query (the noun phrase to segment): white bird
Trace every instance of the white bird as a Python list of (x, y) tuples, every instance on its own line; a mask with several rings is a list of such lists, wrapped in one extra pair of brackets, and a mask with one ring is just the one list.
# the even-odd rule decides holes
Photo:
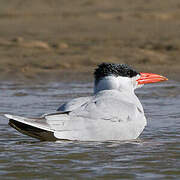
[(9, 119), (10, 126), (27, 135), (43, 140), (68, 140), (91, 141), (125, 140), (129, 140), (136, 139), (141, 133), (145, 127), (147, 122), (144, 113), (143, 107), (134, 92), (135, 89), (147, 83), (151, 83), (168, 80), (166, 78), (160, 75), (149, 73), (139, 73), (137, 72), (127, 65), (123, 64), (101, 63), (95, 71), (94, 74), (95, 78), (94, 89), (94, 95), (90, 97), (82, 97), (74, 99), (60, 106), (55, 113), (45, 114), (39, 118), (28, 118), (7, 114), (4, 115)]

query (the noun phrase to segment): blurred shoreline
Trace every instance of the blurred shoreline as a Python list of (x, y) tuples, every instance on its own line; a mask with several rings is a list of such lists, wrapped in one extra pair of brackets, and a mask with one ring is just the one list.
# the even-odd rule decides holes
[(38, 2), (34, 0), (30, 2), (22, 0), (16, 0), (12, 1), (0, 1), (0, 80), (35, 81), (52, 81), (58, 81), (64, 79), (88, 79), (92, 80), (92, 75), (95, 67), (102, 62), (127, 63), (139, 71), (149, 72), (161, 74), (173, 80), (180, 80), (180, 33), (179, 29), (180, 25), (180, 4), (178, 0), (171, 1), (167, 0), (161, 1), (150, 1), (140, 0), (137, 2), (130, 0), (125, 1), (105, 0), (101, 1), (95, 0), (89, 0), (72, 2), (61, 0), (46, 1), (40, 0)]

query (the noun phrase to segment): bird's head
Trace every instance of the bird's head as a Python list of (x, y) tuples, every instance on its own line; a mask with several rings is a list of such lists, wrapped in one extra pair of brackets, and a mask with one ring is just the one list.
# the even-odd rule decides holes
[(99, 65), (97, 69), (96, 68), (94, 74), (95, 80), (94, 93), (96, 93), (103, 90), (110, 90), (115, 89), (121, 91), (133, 92), (135, 88), (142, 87), (142, 85), (148, 83), (153, 83), (168, 80), (168, 79), (160, 75), (151, 73), (140, 73), (136, 71), (129, 66), (125, 64), (104, 63), (103, 63)]

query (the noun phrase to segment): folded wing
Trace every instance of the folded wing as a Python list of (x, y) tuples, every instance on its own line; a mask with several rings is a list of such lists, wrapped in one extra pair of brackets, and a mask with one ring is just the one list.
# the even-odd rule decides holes
[[(27, 118), (6, 114), (5, 116), (10, 119), (14, 121), (28, 126), (32, 134), (31, 136), (38, 138), (36, 134), (34, 135), (33, 131), (40, 130), (41, 134), (43, 133), (43, 138), (45, 133), (45, 132), (49, 132), (53, 135), (55, 139), (82, 140), (92, 141), (115, 140), (122, 140), (133, 139), (137, 138), (144, 128), (146, 124), (146, 120), (144, 116), (144, 113), (136, 103), (133, 103), (120, 94), (112, 93), (106, 93), (102, 93), (90, 98), (82, 100), (82, 99), (77, 100), (65, 105), (64, 104), (64, 108), (58, 108), (62, 111), (49, 114), (45, 114), (42, 118)], [(26, 133), (21, 129), (21, 131), (17, 128), (16, 129), (23, 133), (30, 135)], [(14, 125), (17, 126), (17, 123)], [(33, 129), (33, 127), (37, 129)]]

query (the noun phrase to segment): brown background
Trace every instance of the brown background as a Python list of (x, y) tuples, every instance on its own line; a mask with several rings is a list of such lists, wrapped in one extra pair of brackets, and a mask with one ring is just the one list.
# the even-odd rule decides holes
[(102, 62), (126, 63), (134, 67), (139, 71), (161, 73), (167, 76), (171, 79), (180, 80), (180, 0), (136, 0), (70, 0), (0, 0), (0, 79), (39, 79), (44, 78), (58, 79), (69, 76), (76, 78), (82, 77), (81, 73), (90, 75), (96, 65)]

